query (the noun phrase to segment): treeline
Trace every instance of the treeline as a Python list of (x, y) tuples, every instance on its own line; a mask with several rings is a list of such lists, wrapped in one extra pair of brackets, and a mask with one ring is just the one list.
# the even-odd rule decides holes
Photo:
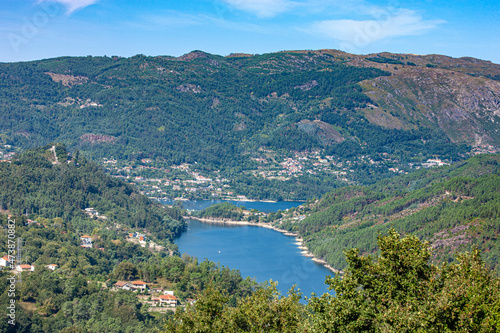
[(235, 308), (227, 303), (227, 295), (214, 288), (207, 289), (195, 305), (184, 312), (178, 312), (167, 323), (164, 332), (353, 332), (496, 332), (500, 327), (500, 279), (485, 267), (477, 249), (456, 256), (458, 263), (436, 266), (429, 263), (431, 255), (429, 244), (413, 236), (402, 237), (392, 228), (387, 236), (379, 237), (380, 256), (361, 256), (356, 248), (345, 252), (348, 265), (343, 276), (327, 277), (326, 282), (334, 292), (335, 296), (326, 293), (320, 297), (312, 296), (304, 307), (299, 304), (300, 294), (292, 289), (287, 296), (280, 296), (273, 285), (239, 301)]

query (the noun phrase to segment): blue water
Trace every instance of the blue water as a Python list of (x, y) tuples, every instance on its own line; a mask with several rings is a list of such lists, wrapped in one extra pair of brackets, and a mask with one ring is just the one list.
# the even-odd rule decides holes
[(186, 253), (192, 256), (198, 257), (200, 261), (206, 258), (211, 261), (219, 263), (232, 269), (238, 269), (243, 277), (250, 276), (258, 282), (263, 282), (271, 279), (278, 282), (278, 289), (284, 295), (295, 283), (305, 296), (310, 297), (312, 292), (320, 295), (328, 291), (324, 283), (326, 275), (333, 275), (333, 273), (321, 265), (314, 263), (311, 259), (301, 255), (301, 251), (295, 243), (295, 238), (283, 234), (273, 230), (255, 226), (241, 226), (203, 223), (195, 220), (188, 220), (188, 230), (181, 235), (176, 241), (181, 253)]
[[(210, 206), (210, 205), (225, 202), (229, 202), (237, 206), (243, 206), (248, 209), (257, 209), (257, 210), (265, 213), (276, 212), (279, 210), (283, 211), (289, 208), (296, 207), (304, 203), (305, 202), (288, 201), (272, 202), (250, 201), (243, 201), (221, 200), (196, 200), (194, 201), (181, 201), (184, 209), (193, 210), (202, 210)], [(160, 202), (164, 204), (172, 205), (175, 201), (171, 199), (161, 199)]]

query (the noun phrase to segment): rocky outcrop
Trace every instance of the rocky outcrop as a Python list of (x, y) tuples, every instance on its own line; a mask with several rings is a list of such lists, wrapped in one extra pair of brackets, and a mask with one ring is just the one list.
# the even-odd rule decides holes
[(497, 123), (500, 122), (500, 82), (483, 77), (476, 77), (443, 69), (415, 67), (409, 67), (395, 71), (391, 76), (375, 78), (361, 83), (365, 93), (378, 104), (377, 108), (369, 107), (364, 110), (369, 120), (378, 125), (391, 128), (414, 128), (419, 126), (430, 127), (436, 126), (444, 130), (451, 140), (455, 142), (466, 142), (476, 146), (486, 143), (496, 145), (500, 145), (500, 133), (488, 129), (498, 127)]
[(44, 73), (48, 75), (49, 75), (54, 82), (59, 82), (63, 85), (66, 86), (71, 87), (75, 85), (80, 85), (85, 83), (88, 81), (88, 77), (82, 76), (75, 76), (71, 75), (59, 74), (48, 72)]
[(98, 143), (115, 143), (117, 140), (117, 138), (112, 136), (107, 135), (97, 134), (88, 133), (86, 134), (85, 134), (80, 137), (81, 141), (91, 143), (91, 144)]

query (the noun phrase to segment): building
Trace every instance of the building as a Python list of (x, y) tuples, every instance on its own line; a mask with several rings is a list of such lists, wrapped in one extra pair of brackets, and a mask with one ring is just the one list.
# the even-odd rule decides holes
[(81, 246), (84, 247), (88, 248), (92, 248), (92, 240), (91, 236), (85, 235), (84, 235), (80, 237), (82, 243)]
[(58, 265), (54, 264), (50, 264), (46, 266), (47, 268), (54, 271), (56, 268), (57, 270)]
[(160, 305), (164, 305), (164, 304), (169, 306), (174, 307), (177, 305), (178, 301), (176, 297), (172, 295), (159, 295)]
[(99, 216), (99, 215), (98, 211), (93, 208), (85, 208), (85, 213), (90, 216)]
[(13, 257), (6, 255), (1, 258), (0, 259), (0, 266), (5, 267), (9, 266), (11, 262), (10, 263), (10, 258), (14, 258)]
[(131, 284), (131, 289), (134, 291), (138, 291), (143, 292), (147, 289), (147, 285), (145, 282), (138, 280), (136, 281), (132, 281)]
[(115, 289), (127, 290), (131, 290), (131, 286), (129, 282), (122, 281), (118, 281), (113, 285)]
[(35, 267), (31, 265), (17, 265), (15, 271), (19, 273), (22, 272), (29, 272), (34, 271), (34, 269)]

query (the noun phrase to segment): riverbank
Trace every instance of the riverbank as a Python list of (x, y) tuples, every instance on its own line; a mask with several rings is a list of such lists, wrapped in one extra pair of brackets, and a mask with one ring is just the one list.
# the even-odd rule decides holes
[(237, 221), (225, 219), (202, 218), (190, 216), (183, 216), (183, 218), (196, 220), (205, 223), (219, 224), (234, 225), (245, 225), (261, 227), (274, 230), (280, 232), (286, 236), (290, 236), (295, 237), (296, 242), (295, 243), (301, 251), (302, 255), (309, 258), (316, 263), (322, 265), (329, 270), (336, 274), (343, 274), (343, 271), (334, 268), (328, 264), (325, 260), (315, 257), (304, 244), (303, 240), (298, 234), (285, 230), (263, 223), (259, 223), (244, 221)]

